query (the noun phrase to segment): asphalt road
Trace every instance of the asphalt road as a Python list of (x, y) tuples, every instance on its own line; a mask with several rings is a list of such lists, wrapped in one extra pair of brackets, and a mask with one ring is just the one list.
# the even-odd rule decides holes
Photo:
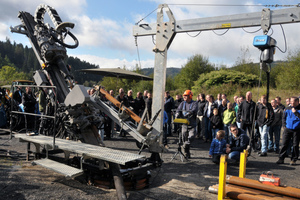
[[(9, 140), (9, 135), (0, 131), (0, 199), (31, 199), (116, 199), (116, 191), (113, 189), (102, 189), (91, 186), (72, 179), (67, 179), (63, 176), (55, 172), (43, 168), (39, 166), (32, 166), (30, 161), (25, 160), (26, 143), (20, 143), (16, 138)], [(211, 160), (208, 156), (209, 144), (197, 139), (193, 142), (191, 149), (191, 154), (192, 158), (188, 161), (181, 162), (178, 154), (172, 162), (171, 159), (177, 149), (177, 136), (169, 137), (169, 152), (161, 155), (161, 157), (164, 161), (162, 167), (152, 170), (149, 188), (136, 191), (127, 191), (128, 199), (136, 200), (147, 199), (181, 200), (190, 199), (216, 199), (217, 195), (208, 192), (208, 187), (218, 183), (219, 170), (219, 166), (211, 162)], [(246, 178), (257, 180), (262, 173), (268, 171), (272, 171), (274, 175), (281, 178), (281, 184), (293, 187), (300, 188), (300, 162), (294, 166), (290, 166), (288, 157), (285, 161), (285, 164), (281, 165), (274, 164), (278, 160), (278, 155), (274, 153), (269, 153), (267, 157), (259, 157), (255, 152), (248, 159), (246, 171)], [(123, 138), (114, 138), (105, 141), (106, 146), (112, 148), (126, 151), (136, 153), (138, 152), (134, 139), (130, 136)], [(229, 163), (227, 169), (227, 175), (239, 176), (239, 165)], [(141, 153), (150, 156), (146, 149)], [(10, 156), (7, 156), (7, 150), (10, 150)]]

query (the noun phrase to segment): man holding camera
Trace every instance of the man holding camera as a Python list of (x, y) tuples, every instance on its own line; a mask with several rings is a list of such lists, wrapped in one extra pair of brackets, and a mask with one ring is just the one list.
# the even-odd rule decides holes
[(299, 98), (295, 97), (291, 97), (290, 102), (290, 106), (285, 109), (287, 110), (284, 111), (282, 124), (284, 129), (282, 140), (283, 146), (279, 154), (279, 160), (275, 163), (279, 164), (283, 164), (284, 160), (287, 155), (287, 151), (289, 147), (290, 142), (291, 140), (293, 144), (293, 148), (292, 155), (290, 165), (296, 165), (296, 161), (298, 160), (299, 154), (299, 150), (300, 130), (300, 111)]
[(180, 103), (179, 107), (177, 109), (175, 117), (177, 118), (181, 117), (187, 119), (189, 122), (189, 124), (183, 124), (181, 133), (179, 136), (179, 143), (183, 143), (183, 150), (184, 155), (188, 158), (190, 158), (190, 145), (196, 133), (196, 117), (198, 109), (198, 106), (197, 101), (193, 101), (192, 98), (193, 94), (192, 94), (191, 90), (186, 90), (183, 95), (183, 97), (184, 101)]

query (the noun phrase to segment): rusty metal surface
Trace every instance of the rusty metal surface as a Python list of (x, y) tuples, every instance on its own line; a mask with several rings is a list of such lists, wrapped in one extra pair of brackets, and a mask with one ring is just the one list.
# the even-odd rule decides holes
[(291, 187), (285, 187), (277, 186), (267, 185), (255, 180), (244, 178), (240, 178), (235, 176), (231, 176), (227, 178), (227, 182), (231, 184), (239, 185), (241, 186), (253, 188), (257, 189), (271, 192), (289, 196), (293, 197), (300, 198), (300, 189), (295, 188)]

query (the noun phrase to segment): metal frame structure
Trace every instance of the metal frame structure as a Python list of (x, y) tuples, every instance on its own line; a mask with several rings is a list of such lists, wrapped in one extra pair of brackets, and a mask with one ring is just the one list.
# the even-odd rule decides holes
[[(157, 13), (157, 23), (135, 25), (133, 28), (133, 37), (150, 36), (156, 36), (156, 44), (153, 50), (155, 54), (154, 73), (154, 83), (153, 88), (154, 88), (152, 113), (156, 113), (158, 109), (162, 109), (162, 114), (164, 110), (163, 96), (165, 91), (166, 76), (167, 56), (168, 50), (174, 38), (177, 33), (226, 29), (261, 26), (264, 34), (267, 34), (272, 25), (281, 24), (296, 23), (300, 23), (300, 7), (291, 8), (276, 10), (264, 9), (260, 12), (231, 15), (214, 17), (183, 20), (176, 21), (175, 18), (167, 4), (162, 4), (158, 6)], [(162, 116), (160, 113), (159, 119), (154, 123), (153, 130), (158, 132), (162, 132)], [(164, 10), (170, 20), (166, 22), (163, 21), (164, 15)]]

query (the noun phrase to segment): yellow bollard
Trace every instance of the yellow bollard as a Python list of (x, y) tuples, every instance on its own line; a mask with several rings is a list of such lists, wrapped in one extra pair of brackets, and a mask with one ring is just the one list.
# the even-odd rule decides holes
[(227, 167), (227, 160), (228, 156), (226, 155), (221, 155), (220, 162), (219, 175), (219, 179), (218, 196), (218, 200), (223, 200), (225, 197), (225, 189), (226, 183)]
[(248, 150), (245, 149), (244, 152), (241, 152), (240, 157), (240, 162), (239, 173), (239, 177), (241, 178), (245, 178), (246, 170), (246, 165), (248, 153)]

